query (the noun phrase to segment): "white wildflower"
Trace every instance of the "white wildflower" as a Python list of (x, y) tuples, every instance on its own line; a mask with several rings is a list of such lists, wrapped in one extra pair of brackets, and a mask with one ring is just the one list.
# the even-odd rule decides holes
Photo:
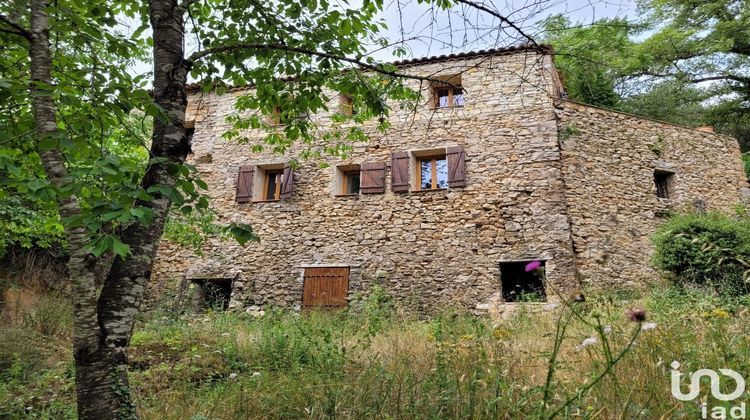
[(612, 331), (612, 327), (608, 325), (603, 327), (603, 332), (606, 334), (610, 334)]
[(654, 329), (657, 327), (657, 324), (653, 322), (642, 323), (641, 329), (642, 331), (646, 331)]
[(261, 374), (260, 372), (256, 371), (252, 373), (253, 378), (254, 377), (262, 375)]
[(236, 373), (232, 373), (229, 375), (229, 379), (234, 379), (239, 375)]
[(221, 336), (224, 337), (229, 337), (231, 334), (228, 332), (224, 332), (226, 333), (222, 333)]
[(583, 340), (580, 345), (579, 345), (575, 348), (579, 351), (583, 349), (584, 348), (594, 345), (598, 343), (598, 341), (597, 337), (593, 336)]

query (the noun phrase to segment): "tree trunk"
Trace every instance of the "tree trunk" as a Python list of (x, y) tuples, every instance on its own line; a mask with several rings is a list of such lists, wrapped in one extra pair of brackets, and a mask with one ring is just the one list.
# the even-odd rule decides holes
[[(69, 246), (70, 257), (68, 267), (74, 312), (73, 335), (73, 351), (76, 367), (76, 377), (79, 417), (84, 418), (107, 418), (116, 396), (113, 390), (113, 376), (99, 345), (101, 336), (97, 316), (95, 278), (96, 259), (85, 250), (89, 238), (84, 227), (66, 227), (66, 236)], [(32, 89), (32, 106), (38, 140), (58, 139), (64, 134), (59, 131), (56, 120), (56, 107), (52, 95), (52, 79), (51, 74), (52, 58), (49, 40), (49, 22), (46, 10), (47, 0), (31, 0), (31, 31), (30, 49)], [(68, 174), (60, 148), (40, 148), (40, 155), (48, 180), (58, 188), (66, 184)], [(58, 197), (58, 206), (61, 219), (80, 215), (79, 202), (75, 196)]]
[[(78, 415), (81, 419), (137, 418), (129, 392), (127, 374), (127, 349), (132, 333), (135, 316), (138, 312), (170, 205), (168, 197), (156, 196), (152, 201), (137, 203), (152, 208), (155, 214), (149, 227), (135, 222), (121, 234), (122, 241), (129, 245), (133, 254), (128, 260), (115, 259), (98, 300), (96, 290), (96, 259), (86, 251), (88, 237), (84, 227), (65, 228), (70, 250), (69, 271), (74, 311), (73, 346), (76, 369), (76, 384)], [(167, 164), (182, 164), (189, 149), (184, 130), (184, 119), (187, 101), (185, 92), (186, 74), (183, 57), (184, 25), (183, 21), (184, 9), (173, 1), (155, 0), (150, 3), (150, 14), (154, 36), (154, 99), (169, 118), (155, 118), (151, 157), (166, 157), (171, 162), (150, 165), (142, 182), (144, 189), (156, 184), (175, 185), (167, 170)], [(42, 140), (61, 136), (56, 120), (56, 107), (52, 95), (52, 57), (49, 39), (49, 24), (46, 0), (31, 0), (31, 34), (30, 47), (32, 90), (32, 104), (38, 138)], [(48, 181), (59, 188), (67, 182), (67, 171), (60, 148), (39, 150)], [(62, 218), (80, 215), (80, 207), (76, 196), (58, 198), (59, 211)]]
[[(187, 100), (185, 89), (186, 81), (183, 44), (184, 40), (184, 10), (175, 1), (163, 0), (151, 0), (150, 13), (154, 42), (153, 52), (154, 60), (154, 101), (166, 113), (163, 118), (155, 118), (150, 154), (151, 158), (166, 158), (166, 162), (150, 165), (142, 182), (142, 188), (147, 189), (156, 184), (175, 186), (175, 180), (168, 170), (168, 165), (182, 164), (185, 160), (189, 149), (188, 139), (185, 134), (184, 123)], [(157, 246), (162, 235), (171, 202), (166, 196), (154, 193), (154, 199), (148, 202), (137, 202), (139, 206), (150, 207), (153, 211), (153, 219), (149, 225), (135, 223), (126, 228), (120, 236), (122, 241), (129, 246), (133, 255), (126, 260), (116, 259), (105, 281), (98, 303), (98, 314), (106, 348), (116, 371), (117, 383), (123, 391), (127, 391), (128, 346), (132, 335), (135, 318), (140, 309), (144, 290), (150, 277)], [(130, 405), (129, 398), (121, 403)], [(122, 396), (129, 396), (128, 392), (122, 392)]]

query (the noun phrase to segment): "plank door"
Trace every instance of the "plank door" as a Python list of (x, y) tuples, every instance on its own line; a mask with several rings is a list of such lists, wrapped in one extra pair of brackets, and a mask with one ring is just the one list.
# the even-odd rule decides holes
[(303, 290), (303, 307), (308, 308), (316, 307), (323, 308), (343, 308), (347, 306), (347, 300), (349, 280), (349, 267), (313, 267), (309, 268), (305, 268)]

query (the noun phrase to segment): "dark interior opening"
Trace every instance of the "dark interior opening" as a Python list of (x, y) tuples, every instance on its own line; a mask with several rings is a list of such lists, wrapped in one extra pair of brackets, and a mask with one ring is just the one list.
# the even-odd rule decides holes
[(507, 302), (542, 302), (546, 301), (546, 294), (544, 282), (545, 261), (539, 261), (539, 267), (532, 269), (535, 265), (530, 265), (533, 261), (504, 262), (500, 263), (501, 287), (503, 299)]
[(196, 312), (200, 312), (208, 310), (219, 311), (228, 309), (231, 292), (231, 288), (232, 280), (194, 280), (197, 287), (194, 304)]
[(667, 199), (670, 198), (670, 190), (672, 178), (674, 174), (670, 172), (656, 170), (654, 173), (654, 180), (658, 197)]

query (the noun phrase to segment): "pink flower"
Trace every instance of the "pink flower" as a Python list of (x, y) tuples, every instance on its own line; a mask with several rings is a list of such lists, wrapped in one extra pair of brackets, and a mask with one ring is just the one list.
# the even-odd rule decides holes
[(536, 260), (529, 263), (525, 266), (525, 270), (526, 272), (530, 272), (536, 270), (541, 267), (542, 263), (540, 261)]
[(639, 308), (631, 308), (626, 311), (626, 315), (631, 321), (636, 322), (642, 322), (646, 320), (646, 313), (645, 309)]

